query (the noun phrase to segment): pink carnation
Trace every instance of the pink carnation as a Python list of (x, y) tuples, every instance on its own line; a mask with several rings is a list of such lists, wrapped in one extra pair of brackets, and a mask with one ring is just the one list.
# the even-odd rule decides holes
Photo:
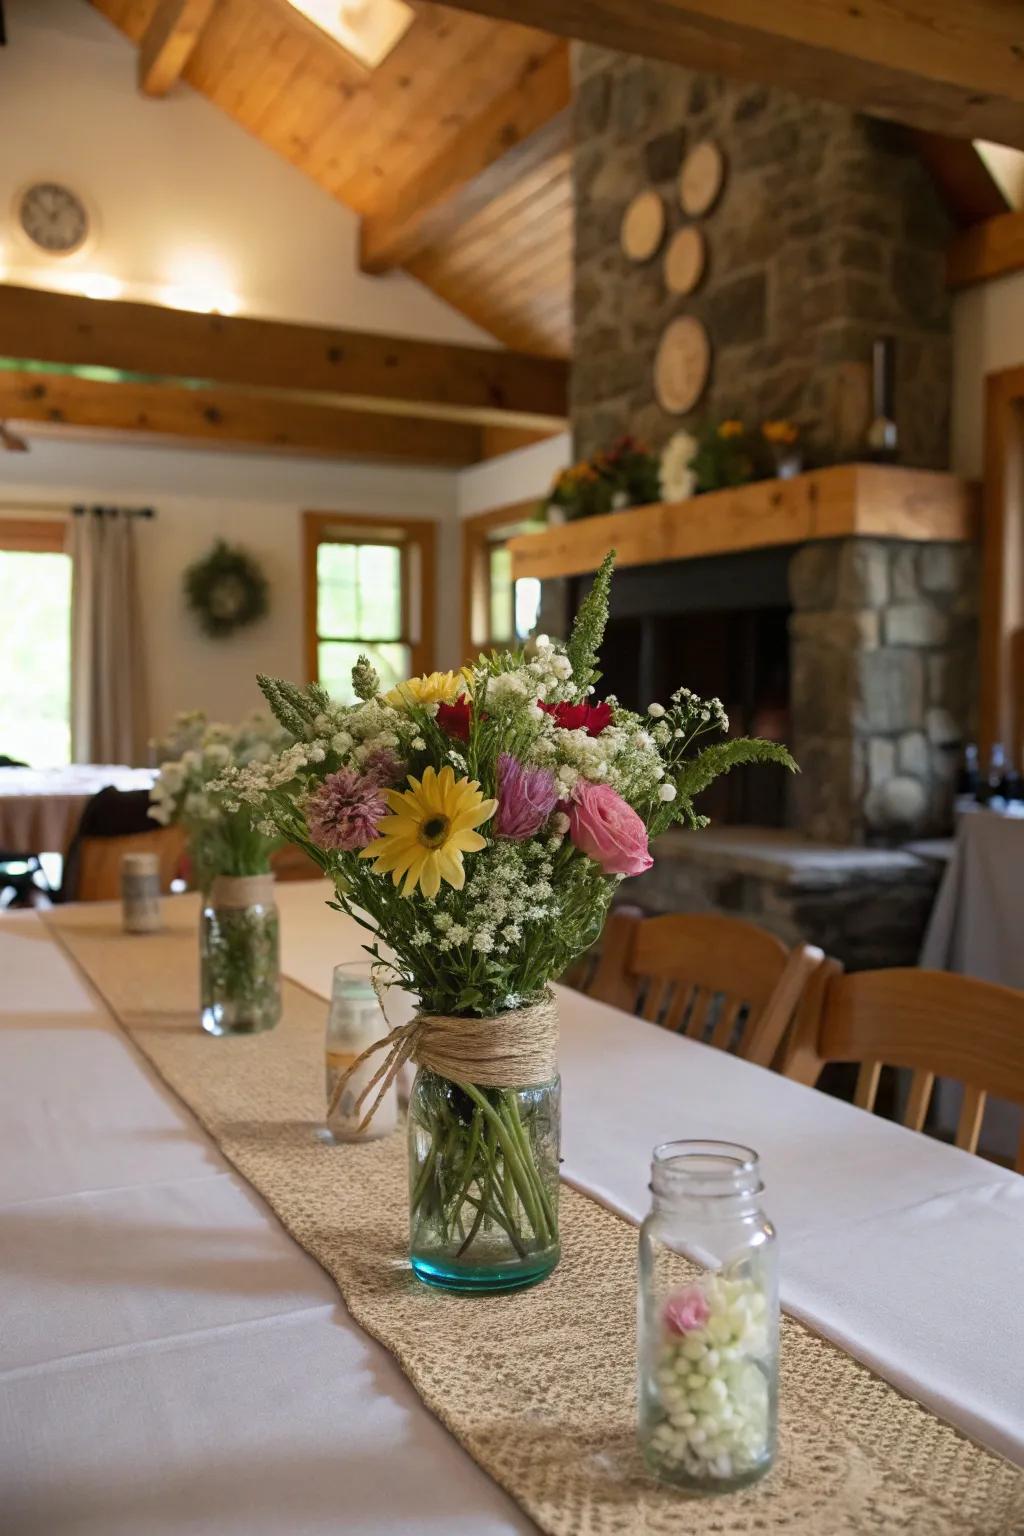
[(581, 851), (600, 864), (606, 874), (637, 875), (650, 868), (654, 862), (649, 852), (646, 826), (640, 817), (611, 786), (579, 779), (568, 807), (570, 839)]
[(678, 1334), (686, 1334), (701, 1330), (706, 1324), (710, 1315), (710, 1308), (707, 1299), (699, 1286), (694, 1285), (671, 1296), (666, 1303), (663, 1314), (664, 1322), (669, 1331)]
[(378, 777), (362, 775), (350, 768), (343, 768), (326, 777), (307, 804), (306, 818), (311, 838), (322, 848), (349, 852), (365, 848), (380, 835), (377, 823), (388, 811)]
[(493, 829), (497, 836), (520, 841), (532, 836), (545, 824), (555, 807), (559, 793), (554, 774), (548, 769), (541, 767), (527, 767), (509, 754), (503, 753), (499, 755), (497, 779), (498, 808), (494, 818)]

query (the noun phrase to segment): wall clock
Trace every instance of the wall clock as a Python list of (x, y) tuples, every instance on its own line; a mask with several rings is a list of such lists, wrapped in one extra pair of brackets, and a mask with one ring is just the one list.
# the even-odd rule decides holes
[(661, 243), (665, 227), (665, 210), (661, 197), (651, 188), (636, 195), (627, 207), (621, 224), (620, 239), (622, 250), (629, 259), (635, 262), (645, 261), (654, 255)]
[(721, 150), (712, 140), (706, 140), (699, 143), (687, 154), (681, 169), (679, 188), (681, 205), (686, 213), (692, 217), (698, 217), (708, 212), (720, 195), (725, 179), (725, 161)]
[(660, 406), (669, 414), (684, 414), (696, 405), (706, 386), (710, 370), (711, 350), (708, 335), (702, 323), (693, 316), (683, 316), (672, 321), (662, 335), (655, 362), (654, 375), (655, 394)]
[(18, 226), (36, 248), (51, 256), (71, 255), (82, 247), (91, 231), (89, 215), (82, 199), (69, 188), (57, 182), (41, 181), (32, 184), (22, 190), (16, 199), (15, 209)]

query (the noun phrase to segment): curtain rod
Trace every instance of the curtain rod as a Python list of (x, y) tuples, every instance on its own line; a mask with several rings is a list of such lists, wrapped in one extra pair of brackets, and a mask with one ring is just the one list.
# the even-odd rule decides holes
[(89, 514), (96, 516), (109, 516), (113, 517), (122, 516), (132, 518), (154, 519), (156, 515), (155, 509), (150, 507), (134, 509), (128, 508), (121, 508), (105, 505), (95, 505), (91, 506), (75, 505), (71, 509), (74, 516), (83, 516)]

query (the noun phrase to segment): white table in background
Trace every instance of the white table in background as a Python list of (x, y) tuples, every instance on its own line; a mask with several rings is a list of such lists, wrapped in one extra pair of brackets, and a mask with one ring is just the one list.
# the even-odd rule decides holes
[(978, 808), (959, 816), (953, 853), (940, 886), (919, 961), (923, 967), (958, 972), (1024, 990), (1024, 814), (1005, 814)]
[[(34, 913), (0, 918), (0, 1526), (6, 1536), (327, 1536), (511, 1536), (533, 1526), (424, 1409), (390, 1357), (352, 1323), (332, 1284), (147, 1068)], [(634, 1221), (644, 1212), (650, 1146), (671, 1136), (723, 1136), (747, 1140), (764, 1153), (768, 1206), (781, 1231), (787, 1305), (980, 1439), (1024, 1461), (1024, 1329), (1018, 1295), (1024, 1264), (1024, 1179), (727, 1057), (562, 991), (566, 1176)], [(359, 931), (324, 906), (324, 887), (296, 884), (280, 889), (285, 973), (326, 995), (332, 964), (359, 956)]]
[(115, 765), (73, 764), (54, 768), (0, 768), (0, 849), (20, 853), (55, 853), (65, 856), (88, 801), (102, 789), (111, 786), (123, 791), (151, 788), (156, 776), (154, 770)]

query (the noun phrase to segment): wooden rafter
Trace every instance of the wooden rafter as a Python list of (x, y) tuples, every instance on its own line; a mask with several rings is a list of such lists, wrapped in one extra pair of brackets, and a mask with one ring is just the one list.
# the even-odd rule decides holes
[(116, 370), (146, 379), (178, 380), (289, 393), (323, 404), (441, 420), (558, 430), (567, 415), (567, 368), (561, 361), (509, 352), (254, 319), (195, 314), (145, 304), (100, 300), (0, 285), (0, 359)]
[(193, 388), (177, 382), (118, 382), (53, 372), (0, 369), (0, 418), (38, 432), (155, 440), (174, 439), (207, 447), (263, 449), (280, 454), (301, 453), (380, 462), (396, 462), (461, 467), (484, 458), (483, 429), (467, 424), (355, 411), (258, 392), (248, 393), (227, 388)]
[(661, 0), (657, 5), (628, 0), (450, 0), (456, 8), (537, 27), (621, 51), (649, 56), (704, 71), (756, 80), (934, 131), (1024, 147), (1024, 16), (1019, 6), (996, 0), (788, 0)]
[(995, 179), (989, 167), (972, 141), (919, 130), (909, 130), (909, 141), (930, 173), (951, 216), (960, 227), (967, 227), (1007, 212), (1010, 206), (1004, 192)]
[(462, 130), (413, 181), (402, 185), (383, 208), (363, 220), (361, 232), (361, 266), (368, 272), (379, 273), (403, 264), (450, 236), (454, 230), (538, 166), (564, 151), (570, 142), (569, 104), (572, 97), (568, 46), (559, 42), (510, 89), (502, 94)]
[(963, 287), (1024, 268), (1024, 212), (1017, 211), (1000, 215), (962, 231), (951, 243), (947, 258), (947, 281), (951, 287)]
[(143, 94), (155, 97), (163, 96), (179, 78), (192, 53), (211, 14), (216, 0), (160, 0), (141, 40), (138, 63), (138, 84)]

